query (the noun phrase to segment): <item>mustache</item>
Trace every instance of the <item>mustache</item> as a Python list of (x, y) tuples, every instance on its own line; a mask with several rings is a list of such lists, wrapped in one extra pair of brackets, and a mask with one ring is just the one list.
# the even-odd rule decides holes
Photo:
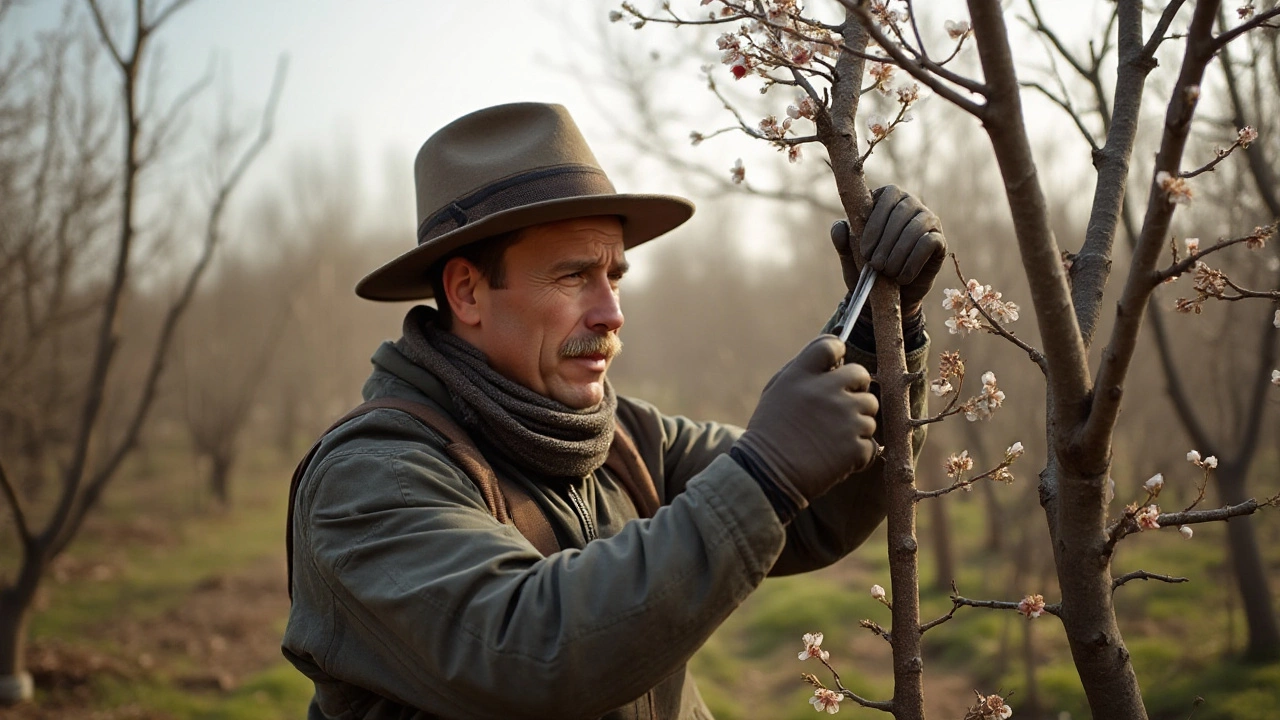
[(602, 355), (607, 359), (612, 359), (622, 352), (623, 343), (615, 333), (609, 333), (604, 335), (596, 334), (569, 338), (560, 349), (561, 358), (575, 358), (596, 355)]

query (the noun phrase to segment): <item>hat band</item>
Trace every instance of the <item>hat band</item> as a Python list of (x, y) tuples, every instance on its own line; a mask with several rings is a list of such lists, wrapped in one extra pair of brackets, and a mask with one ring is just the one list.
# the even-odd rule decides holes
[(567, 165), (531, 171), (510, 177), (482, 188), (467, 196), (451, 203), (423, 220), (418, 229), (418, 245), (457, 229), (469, 223), (481, 220), (491, 215), (520, 207), (547, 201), (580, 196), (607, 195), (616, 193), (613, 185), (599, 168), (586, 165)]

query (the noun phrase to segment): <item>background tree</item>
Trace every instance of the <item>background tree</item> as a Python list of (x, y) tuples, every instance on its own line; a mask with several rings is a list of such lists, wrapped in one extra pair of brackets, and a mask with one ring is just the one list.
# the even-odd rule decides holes
[[(189, 102), (205, 87), (208, 78), (197, 81), (162, 111), (144, 70), (152, 42), (163, 25), (190, 0), (177, 0), (151, 9), (141, 0), (136, 1), (125, 33), (116, 32), (96, 0), (87, 3), (101, 45), (120, 82), (118, 121), (104, 121), (89, 62), (82, 74), (84, 95), (78, 102), (64, 95), (63, 59), (76, 36), (58, 32), (44, 40), (47, 85), (32, 87), (14, 103), (29, 107), (34, 98), (47, 98), (40, 131), (24, 131), (31, 145), (14, 145), (18, 152), (39, 147), (42, 157), (33, 176), (17, 178), (18, 198), (31, 199), (30, 214), (14, 251), (6, 247), (2, 266), (13, 273), (3, 286), (16, 288), (29, 329), (9, 372), (31, 372), (26, 381), (38, 389), (52, 385), (59, 393), (72, 376), (42, 377), (48, 367), (75, 374), (74, 391), (48, 407), (72, 406), (71, 420), (58, 435), (67, 440), (57, 463), (24, 463), (24, 474), (35, 475), (17, 485), (39, 486), (53, 467), (61, 484), (41, 527), (18, 495), (15, 484), (0, 466), (0, 484), (21, 544), (16, 579), (0, 581), (0, 703), (30, 698), (31, 682), (23, 667), (23, 647), (34, 594), (51, 561), (65, 550), (130, 452), (136, 447), (156, 394), (175, 332), (220, 241), (221, 221), (230, 195), (270, 136), (271, 118), (284, 75), (280, 66), (259, 134), (233, 158), (223, 156), (198, 255), (163, 314), (157, 336), (150, 342), (136, 395), (126, 401), (119, 398), (132, 383), (121, 375), (118, 361), (123, 340), (120, 321), (125, 303), (140, 292), (136, 282), (139, 246), (148, 240), (141, 229), (141, 182), (172, 144)], [(91, 327), (59, 334), (71, 293), (77, 296), (77, 315), (92, 307)], [(130, 408), (107, 432), (103, 419), (108, 402), (127, 402)], [(75, 225), (85, 214), (94, 224), (113, 219), (117, 229), (109, 234)], [(118, 131), (122, 146), (118, 157), (110, 158), (104, 149), (112, 130)], [(83, 259), (96, 251), (109, 259), (106, 273)], [(67, 149), (65, 135), (80, 135), (72, 122), (90, 129)], [(108, 188), (117, 195), (113, 208), (105, 205)], [(84, 247), (103, 234), (100, 249)], [(81, 40), (84, 53), (94, 52)]]

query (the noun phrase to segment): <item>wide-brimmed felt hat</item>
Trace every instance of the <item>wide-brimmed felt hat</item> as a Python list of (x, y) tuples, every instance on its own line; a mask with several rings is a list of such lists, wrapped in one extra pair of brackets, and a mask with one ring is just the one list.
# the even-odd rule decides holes
[(631, 248), (679, 226), (693, 214), (693, 203), (675, 196), (617, 193), (565, 108), (556, 104), (518, 103), (486, 108), (459, 118), (432, 135), (423, 145), (414, 162), (418, 219), (417, 246), (374, 271), (357, 283), (356, 294), (370, 300), (397, 301), (424, 299), (434, 295), (426, 272), (435, 262), (467, 244), (529, 226), (582, 217), (606, 215), (621, 217), (625, 248)]

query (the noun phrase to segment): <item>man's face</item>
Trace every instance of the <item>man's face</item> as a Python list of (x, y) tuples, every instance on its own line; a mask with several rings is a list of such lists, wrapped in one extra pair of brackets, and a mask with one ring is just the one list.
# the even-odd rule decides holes
[(622, 345), (617, 336), (624, 321), (618, 294), (619, 282), (627, 269), (621, 222), (617, 217), (601, 216), (549, 223), (526, 228), (504, 254), (504, 288), (493, 288), (483, 280), (475, 286), (474, 322), (455, 323), (455, 331), (487, 354), (490, 365), (504, 376), (540, 394), (577, 409), (592, 407), (603, 399), (605, 373)]

